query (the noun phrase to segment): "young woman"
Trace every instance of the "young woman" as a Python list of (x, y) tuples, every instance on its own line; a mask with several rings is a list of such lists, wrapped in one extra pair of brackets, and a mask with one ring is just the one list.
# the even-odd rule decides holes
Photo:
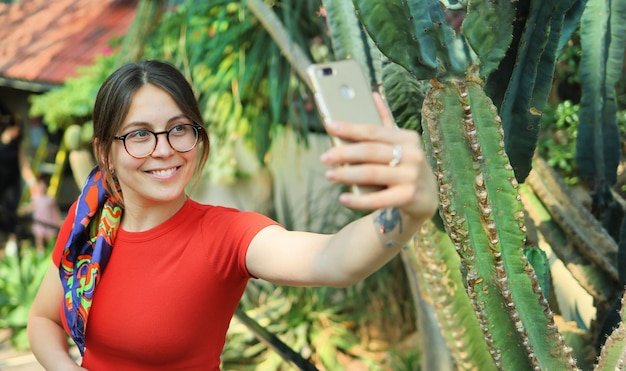
[(28, 327), (31, 347), (39, 362), (49, 370), (80, 369), (68, 355), (66, 332), (83, 352), (82, 367), (91, 370), (218, 369), (228, 325), (250, 277), (287, 285), (345, 287), (358, 282), (388, 262), (435, 211), (438, 203), (434, 178), (416, 132), (396, 129), (381, 97), (375, 97), (386, 127), (343, 122), (333, 123), (328, 132), (353, 143), (326, 151), (320, 160), (330, 167), (326, 175), (330, 181), (346, 184), (370, 184), (387, 186), (384, 190), (361, 196), (342, 194), (338, 200), (348, 208), (377, 210), (330, 235), (287, 230), (263, 215), (196, 203), (184, 191), (203, 166), (209, 153), (209, 142), (193, 92), (181, 73), (164, 62), (150, 61), (122, 66), (107, 79), (99, 91), (93, 111), (95, 153), (98, 163), (76, 203), (72, 206), (57, 239), (52, 263), (32, 307)]

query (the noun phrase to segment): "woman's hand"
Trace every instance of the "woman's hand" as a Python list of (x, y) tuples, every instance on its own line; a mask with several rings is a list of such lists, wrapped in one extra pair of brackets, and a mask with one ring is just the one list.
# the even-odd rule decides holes
[(386, 187), (379, 191), (361, 195), (345, 193), (338, 198), (343, 205), (354, 209), (369, 210), (392, 207), (396, 207), (408, 215), (421, 221), (428, 219), (435, 213), (438, 205), (438, 195), (434, 176), (426, 155), (422, 148), (420, 136), (415, 131), (400, 129), (395, 127), (391, 113), (380, 95), (375, 93), (374, 98), (380, 115), (385, 125), (381, 126), (358, 123), (336, 122), (328, 124), (327, 133), (351, 142), (342, 146), (334, 147), (325, 152), (321, 157), (323, 163), (334, 167), (326, 172), (326, 177), (331, 181), (348, 185), (376, 185)]

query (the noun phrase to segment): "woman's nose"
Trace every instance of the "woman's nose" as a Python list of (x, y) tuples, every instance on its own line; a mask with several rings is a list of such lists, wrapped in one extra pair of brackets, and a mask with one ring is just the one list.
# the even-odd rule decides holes
[(167, 133), (160, 133), (156, 135), (156, 145), (152, 155), (153, 156), (161, 157), (162, 156), (168, 156), (174, 153), (175, 151), (170, 144), (167, 137)]

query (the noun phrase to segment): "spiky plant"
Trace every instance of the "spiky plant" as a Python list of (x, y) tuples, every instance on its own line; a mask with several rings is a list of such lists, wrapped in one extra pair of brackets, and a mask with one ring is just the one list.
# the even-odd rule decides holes
[[(566, 0), (547, 3), (533, 0), (514, 2), (473, 1), (469, 2), (353, 0), (359, 21), (384, 57), (382, 70), (393, 69), (382, 82), (396, 118), (407, 109), (412, 109), (412, 122), (420, 122), (427, 151), (440, 186), (440, 219), (450, 242), (439, 242), (437, 248), (453, 247), (459, 256), (440, 261), (423, 253), (414, 267), (431, 287), (426, 292), (440, 294), (432, 299), (435, 306), (444, 303), (439, 321), (457, 366), (466, 369), (578, 369), (577, 363), (558, 329), (544, 293), (547, 289), (545, 256), (528, 242), (518, 182), (524, 182), (531, 169), (542, 110), (547, 101), (558, 53), (577, 25), (587, 1)], [(461, 273), (451, 286), (465, 291), (465, 299), (454, 300), (454, 291), (437, 287), (453, 268), (456, 257), (460, 262), (459, 269)], [(406, 102), (420, 102), (420, 83), (424, 81), (431, 83), (420, 111)], [(470, 332), (481, 334), (485, 344), (474, 349), (466, 346)], [(463, 21), (460, 28), (453, 29), (446, 19), (452, 12), (461, 12)], [(333, 17), (350, 22), (350, 16), (328, 14), (330, 32), (344, 28), (332, 22)], [(345, 9), (329, 1), (326, 10), (340, 12)], [(421, 236), (421, 244), (435, 246), (426, 236)], [(624, 22), (618, 5), (612, 14)], [(419, 254), (419, 246), (405, 254)], [(368, 63), (376, 69), (376, 60), (371, 58)], [(468, 318), (467, 301), (474, 317)], [(333, 41), (354, 39), (333, 37)], [(344, 45), (341, 50), (352, 50)]]

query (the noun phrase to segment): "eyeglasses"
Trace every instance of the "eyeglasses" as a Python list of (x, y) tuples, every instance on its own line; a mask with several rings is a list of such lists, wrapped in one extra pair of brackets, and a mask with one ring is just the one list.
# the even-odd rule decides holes
[(114, 139), (122, 141), (127, 152), (130, 156), (137, 158), (144, 158), (150, 156), (156, 148), (158, 140), (158, 135), (165, 134), (168, 142), (171, 147), (178, 152), (182, 153), (190, 151), (196, 146), (199, 135), (199, 131), (203, 129), (199, 124), (178, 124), (166, 131), (154, 132), (147, 129), (140, 129), (132, 131), (123, 135), (114, 137)]

